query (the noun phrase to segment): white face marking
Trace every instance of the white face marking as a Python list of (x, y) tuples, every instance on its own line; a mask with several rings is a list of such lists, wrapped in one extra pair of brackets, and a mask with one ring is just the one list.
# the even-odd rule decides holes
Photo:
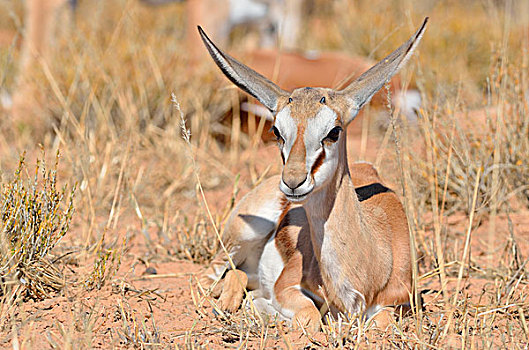
[(315, 117), (308, 121), (304, 136), (307, 155), (306, 160), (307, 171), (310, 172), (316, 160), (322, 152), (326, 152), (324, 161), (314, 176), (313, 180), (315, 188), (317, 188), (324, 184), (335, 172), (339, 159), (339, 153), (338, 142), (323, 145), (322, 141), (327, 135), (336, 125), (337, 114), (330, 108), (323, 105), (315, 116)]
[(330, 108), (326, 106), (322, 106), (313, 118), (308, 121), (304, 136), (305, 136), (305, 142), (307, 150), (316, 151), (322, 147), (321, 142), (332, 128), (334, 128), (337, 117), (336, 113)]
[(290, 107), (286, 105), (276, 116), (275, 126), (280, 133), (285, 143), (281, 150), (284, 157), (284, 159), (288, 159), (288, 155), (289, 155), (297, 136), (297, 125), (295, 121), (291, 115)]
[[(335, 171), (339, 160), (339, 151), (338, 142), (334, 143), (326, 143), (324, 146), (322, 141), (327, 135), (336, 125), (337, 114), (327, 106), (322, 106), (312, 118), (307, 121), (306, 128), (303, 135), (303, 139), (306, 151), (305, 158), (305, 165), (308, 176), (303, 184), (294, 190), (292, 190), (282, 182), (280, 184), (280, 189), (288, 196), (290, 201), (303, 201), (306, 199), (305, 194), (308, 194), (325, 183), (329, 179)], [(285, 160), (289, 160), (289, 155), (296, 140), (298, 128), (296, 122), (292, 117), (290, 108), (287, 106), (277, 114), (275, 125), (285, 142), (281, 150), (283, 156)], [(324, 161), (315, 174), (311, 177), (311, 171), (317, 159), (323, 151), (325, 155)]]

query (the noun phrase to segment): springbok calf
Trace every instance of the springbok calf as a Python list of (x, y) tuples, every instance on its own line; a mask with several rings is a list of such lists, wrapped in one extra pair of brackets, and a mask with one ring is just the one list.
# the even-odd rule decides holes
[(428, 19), (426, 18), (419, 30), (405, 43), (342, 90), (323, 88), (302, 88), (289, 92), (283, 90), (263, 76), (221, 51), (199, 27), (200, 34), (211, 56), (228, 79), (261, 102), (274, 116), (273, 132), (276, 136), (284, 165), (282, 175), (268, 179), (244, 197), (234, 210), (225, 227), (224, 243), (236, 269), (230, 269), (227, 256), (221, 251), (201, 279), (204, 284), (225, 276), (219, 302), (224, 309), (231, 311), (238, 309), (243, 297), (244, 288), (255, 289), (255, 305), (262, 311), (293, 321), (314, 331), (319, 329), (321, 315), (317, 307), (327, 300), (332, 312), (363, 313), (368, 317), (376, 313), (375, 324), (382, 328), (390, 321), (391, 313), (384, 307), (408, 304), (412, 283), (409, 234), (406, 216), (398, 197), (382, 183), (375, 169), (367, 163), (355, 163), (349, 171), (347, 157), (345, 128), (378, 90), (399, 70), (412, 54), (421, 39)]

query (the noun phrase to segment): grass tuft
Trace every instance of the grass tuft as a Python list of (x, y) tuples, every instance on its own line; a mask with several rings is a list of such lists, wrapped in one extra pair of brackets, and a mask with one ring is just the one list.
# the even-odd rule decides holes
[[(87, 290), (100, 289), (104, 286), (107, 281), (112, 279), (119, 269), (123, 253), (123, 249), (117, 249), (115, 242), (107, 247), (105, 244), (105, 234), (103, 234), (96, 247), (96, 255), (94, 262), (92, 273), (87, 278), (84, 284)], [(126, 242), (124, 242), (122, 248), (125, 246)]]
[(54, 168), (48, 171), (44, 160), (37, 162), (33, 177), (27, 176), (27, 181), (23, 180), (23, 173), (27, 172), (25, 161), (25, 155), (21, 155), (18, 167), (11, 181), (1, 185), (0, 204), (0, 277), (3, 283), (1, 292), (5, 295), (10, 290), (19, 296), (41, 299), (48, 297), (50, 292), (60, 290), (64, 285), (64, 277), (55, 264), (56, 260), (52, 259), (51, 252), (68, 231), (74, 211), (73, 201), (76, 187), (74, 185), (69, 191), (66, 185), (60, 192), (57, 188), (57, 168), (59, 160), (58, 152)]

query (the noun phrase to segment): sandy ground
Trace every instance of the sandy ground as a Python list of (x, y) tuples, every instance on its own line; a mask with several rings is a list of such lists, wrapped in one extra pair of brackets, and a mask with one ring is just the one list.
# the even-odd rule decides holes
[[(65, 339), (72, 338), (72, 343), (80, 342), (93, 348), (128, 347), (142, 342), (146, 344), (162, 344), (164, 348), (174, 344), (212, 348), (227, 348), (248, 345), (252, 348), (286, 347), (284, 337), (295, 347), (315, 346), (299, 332), (283, 327), (269, 329), (264, 342), (258, 335), (252, 334), (247, 340), (238, 333), (237, 327), (216, 316), (208, 302), (198, 309), (195, 305), (191, 293), (196, 288), (192, 281), (194, 274), (200, 271), (203, 266), (182, 260), (152, 262), (148, 266), (140, 259), (149, 252), (140, 238), (129, 243), (134, 247), (123, 256), (123, 261), (119, 272), (114, 279), (100, 290), (87, 291), (81, 287), (68, 287), (55, 297), (38, 302), (27, 301), (17, 313), (17, 328), (22, 329), (18, 340), (36, 348), (55, 346), (63, 347)], [(511, 217), (516, 238), (523, 255), (529, 247), (529, 214), (519, 214)], [(478, 300), (491, 281), (484, 277), (474, 276), (465, 284), (464, 293), (466, 298)], [(472, 241), (473, 256), (479, 260), (485, 258), (484, 239), (488, 233), (488, 226), (486, 222), (476, 231)], [(434, 311), (435, 291), (440, 289), (437, 279), (432, 279), (420, 284), (420, 289), (430, 291), (425, 297), (425, 312)], [(504, 246), (509, 236), (506, 217), (500, 217), (497, 223), (496, 243), (498, 247)], [(14, 345), (13, 333), (0, 336), (2, 347), (9, 348)], [(449, 288), (455, 288), (457, 277), (449, 277)], [(70, 266), (72, 274), (81, 269)], [(325, 344), (321, 334), (316, 339)], [(452, 227), (457, 230), (460, 224)]]

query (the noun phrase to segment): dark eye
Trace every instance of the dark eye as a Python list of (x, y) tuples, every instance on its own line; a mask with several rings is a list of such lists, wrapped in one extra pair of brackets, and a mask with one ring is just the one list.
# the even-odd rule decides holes
[(340, 133), (343, 129), (339, 126), (337, 126), (333, 128), (323, 140), (324, 141), (328, 140), (334, 142), (335, 142), (338, 140)]
[(273, 132), (277, 139), (277, 141), (282, 140), (283, 140), (283, 139), (278, 129), (274, 126), (272, 126), (272, 130), (271, 131)]

